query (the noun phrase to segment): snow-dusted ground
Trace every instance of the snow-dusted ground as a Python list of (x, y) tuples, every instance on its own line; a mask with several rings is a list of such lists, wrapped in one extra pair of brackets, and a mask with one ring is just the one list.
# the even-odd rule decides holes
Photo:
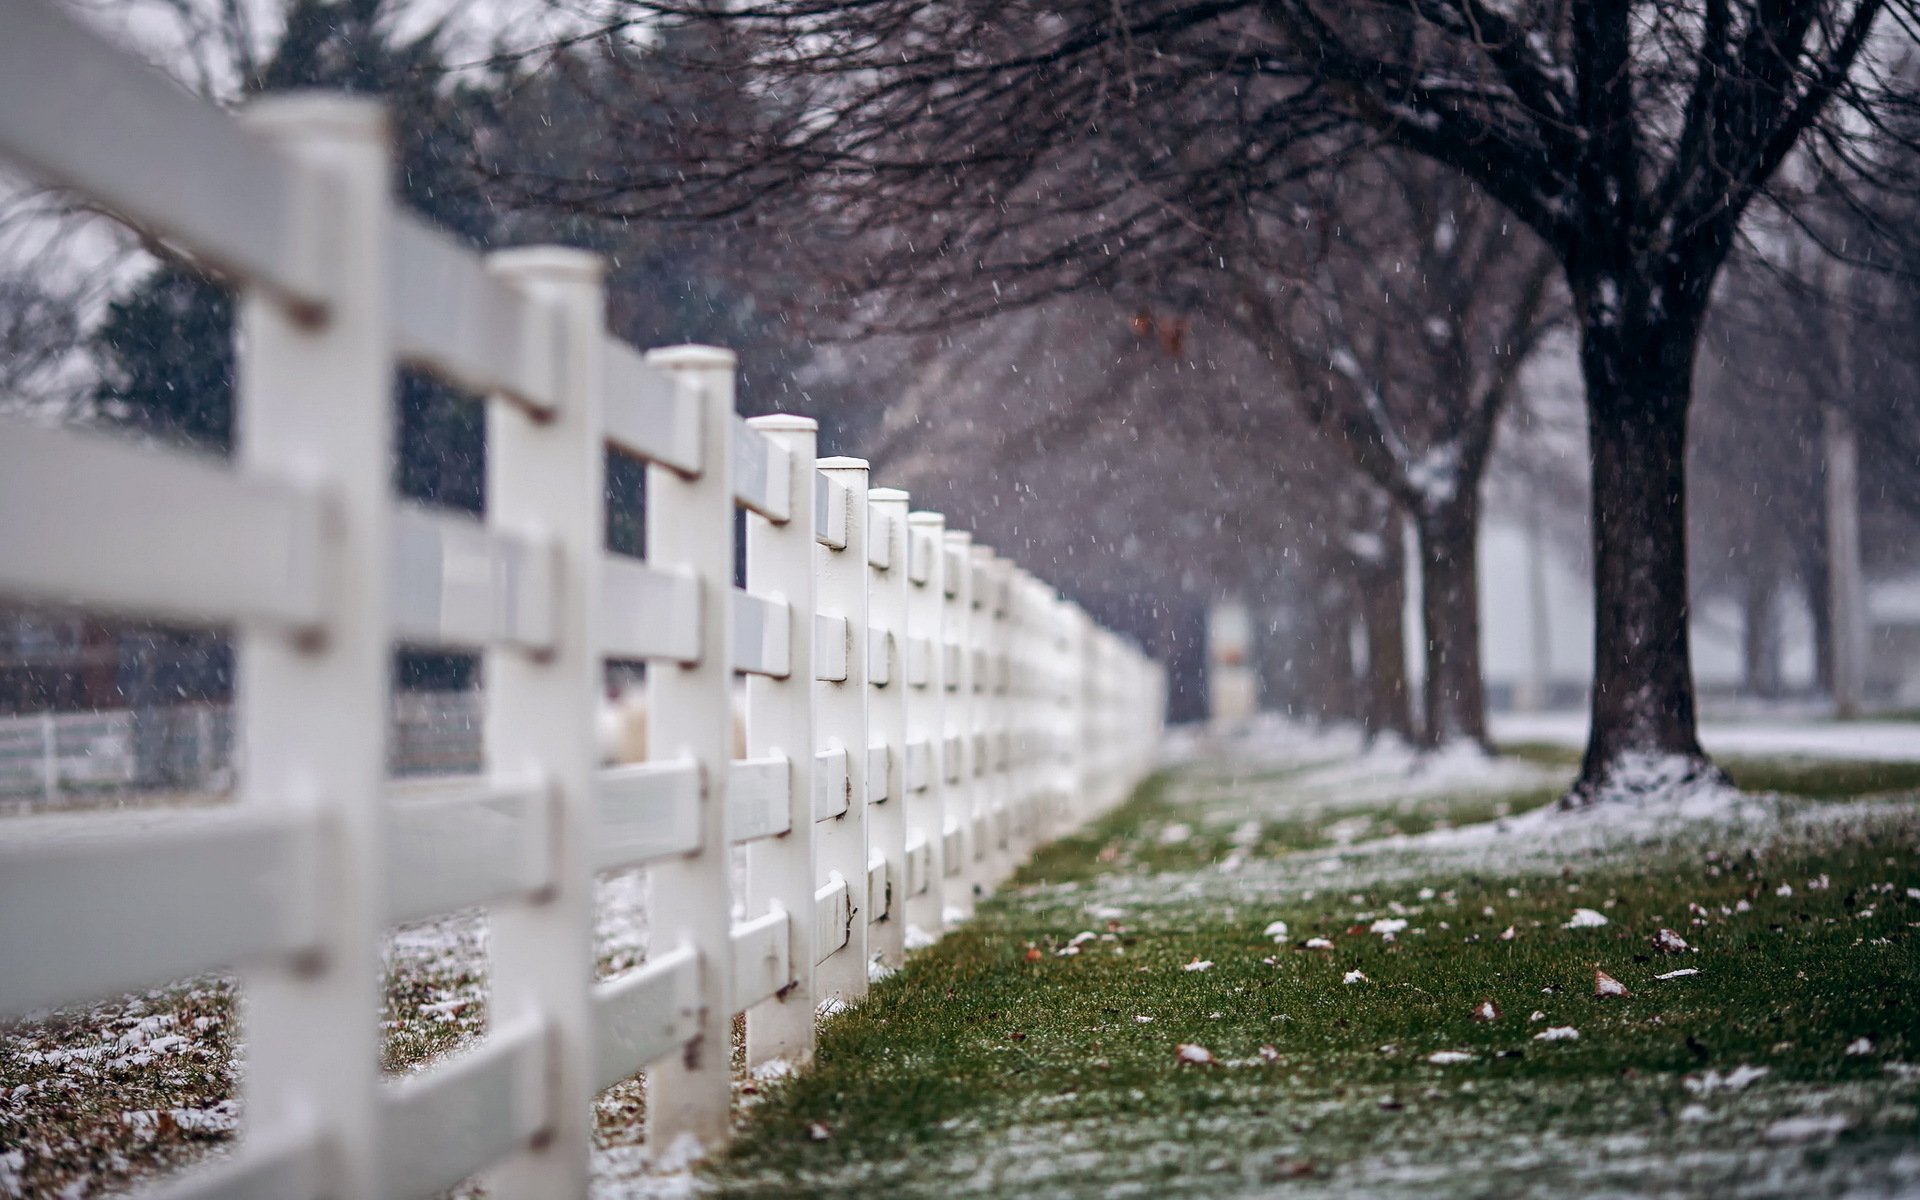
[[(1674, 1076), (1657, 1072), (1495, 1081), (1439, 1076), (1424, 1093), (1406, 1095), (1401, 1120), (1373, 1121), (1373, 1094), (1345, 1095), (1340, 1079), (1310, 1080), (1272, 1096), (1272, 1113), (1125, 1111), (1061, 1118), (1062, 1096), (1035, 1094), (1004, 1110), (949, 1122), (950, 1142), (846, 1164), (799, 1181), (811, 1188), (909, 1196), (1265, 1196), (1303, 1191), (1337, 1197), (1819, 1195), (1920, 1198), (1920, 1144), (1905, 1144), (1920, 1065), (1889, 1060), (1877, 1076), (1847, 1080), (1790, 1080), (1757, 1067), (1699, 1074), (1677, 1101)], [(1681, 802), (1561, 812), (1538, 806), (1542, 790), (1564, 786), (1569, 771), (1461, 754), (1424, 761), (1394, 746), (1363, 753), (1356, 735), (1263, 722), (1245, 737), (1219, 740), (1189, 729), (1172, 739), (1171, 812), (1142, 824), (1115, 859), (1201, 839), (1246, 849), (1261, 826), (1309, 827), (1332, 846), (1278, 856), (1227, 854), (1188, 869), (1114, 872), (1085, 882), (1030, 886), (1010, 900), (1037, 927), (1097, 929), (1103, 920), (1173, 929), (1235, 922), (1260, 931), (1277, 910), (1299, 911), (1317, 896), (1355, 902), (1339, 923), (1377, 918), (1382, 894), (1417, 892), (1422, 899), (1391, 910), (1440, 929), (1456, 920), (1449, 881), (1477, 875), (1513, 880), (1521, 888), (1574, 889), (1562, 876), (1710, 845), (1723, 852), (1825, 842), (1850, 826), (1920, 830), (1920, 801), (1911, 795), (1853, 802), (1744, 796), (1727, 788), (1700, 787)], [(1901, 729), (1832, 740), (1803, 725), (1810, 738), (1720, 739), (1721, 752), (1899, 758)], [(1484, 823), (1377, 836), (1422, 806), (1451, 801), (1458, 811), (1517, 812)], [(1331, 1152), (1323, 1137), (1365, 1141), (1365, 1151), (1316, 1173)], [(1761, 920), (1730, 910), (1692, 925)], [(1860, 953), (1905, 953), (1884, 938)], [(1295, 921), (1294, 940), (1318, 932)], [(1286, 1173), (1304, 1163), (1310, 1179)]]
[[(1838, 721), (1758, 716), (1751, 719), (1705, 721), (1700, 729), (1703, 745), (1710, 754), (1733, 757), (1795, 756), (1846, 760), (1920, 762), (1920, 721)], [(1510, 743), (1540, 743), (1578, 747), (1586, 742), (1589, 716), (1584, 712), (1531, 714), (1495, 714), (1490, 721), (1495, 741)]]

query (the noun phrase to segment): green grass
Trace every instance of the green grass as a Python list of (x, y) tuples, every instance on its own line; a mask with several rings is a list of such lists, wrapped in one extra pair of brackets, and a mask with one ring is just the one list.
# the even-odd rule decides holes
[[(1406, 1177), (1423, 1180), (1407, 1194), (1505, 1195), (1539, 1186), (1641, 1188), (1686, 1154), (1697, 1186), (1741, 1190), (1779, 1162), (1747, 1151), (1798, 1105), (1815, 1105), (1848, 1129), (1816, 1146), (1781, 1145), (1791, 1184), (1873, 1177), (1920, 1135), (1920, 1086), (1886, 1068), (1920, 1057), (1920, 957), (1914, 953), (1920, 838), (1913, 807), (1815, 839), (1708, 857), (1615, 861), (1550, 877), (1449, 877), (1281, 905), (1256, 922), (1198, 902), (1108, 924), (1087, 918), (1079, 900), (1104, 873), (1201, 870), (1224, 851), (1215, 838), (1162, 845), (1154, 834), (1181, 815), (1163, 778), (1097, 826), (1042, 851), (1004, 894), (823, 1031), (815, 1067), (767, 1095), (709, 1180), (731, 1195), (978, 1194), (1242, 1193), (1301, 1178), (1338, 1182), (1362, 1194), (1391, 1194)], [(1780, 765), (1764, 776), (1822, 795), (1882, 788), (1888, 774)], [(1689, 1093), (1686, 1077), (1745, 1064), (1769, 1068), (1762, 1084), (1716, 1099)], [(1322, 844), (1310, 828), (1265, 827), (1256, 858)], [(1355, 914), (1390, 916), (1397, 904), (1410, 924), (1388, 943)], [(1623, 1135), (1646, 1149), (1600, 1166), (1595, 1145)], [(1696, 951), (1664, 956), (1650, 942), (1662, 926), (1680, 932)], [(1448, 802), (1455, 820), (1514, 799), (1469, 796)], [(1629, 986), (1628, 998), (1594, 998), (1596, 966)], [(1576, 906), (1604, 912), (1604, 928), (1563, 928)], [(1578, 1028), (1579, 1040), (1542, 1043), (1533, 1036), (1553, 1025)], [(1180, 1063), (1180, 1044), (1206, 1046), (1215, 1065)], [(1292, 926), (1284, 946), (1261, 936), (1271, 917)], [(1473, 1021), (1473, 1007), (1490, 998), (1504, 1013), (1498, 1021)], [(1099, 934), (1069, 958), (1057, 954), (1082, 929)], [(1472, 1053), (1464, 1064), (1429, 1064), (1436, 1050)], [(1548, 1144), (1563, 1145), (1558, 1167), (1529, 1157)], [(1331, 951), (1298, 948), (1315, 934), (1335, 943)], [(1655, 976), (1684, 966), (1700, 974), (1661, 982)], [(1711, 1120), (1678, 1119), (1695, 1102)], [(1863, 1036), (1870, 1052), (1844, 1053)]]

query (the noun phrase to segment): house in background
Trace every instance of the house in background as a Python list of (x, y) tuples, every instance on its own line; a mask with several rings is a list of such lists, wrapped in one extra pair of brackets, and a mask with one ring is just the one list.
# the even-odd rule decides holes
[[(1585, 705), (1592, 674), (1593, 605), (1590, 574), (1584, 562), (1519, 519), (1488, 515), (1481, 527), (1480, 563), (1483, 668), (1491, 708), (1497, 710), (1575, 709)], [(1920, 707), (1920, 572), (1865, 582), (1866, 642), (1864, 692), (1868, 706), (1881, 710)], [(1695, 678), (1704, 703), (1727, 702), (1749, 697), (1743, 654), (1744, 616), (1732, 599), (1710, 598), (1696, 607), (1691, 632)], [(1775, 606), (1782, 687), (1788, 696), (1808, 699), (1817, 696), (1813, 618), (1801, 596), (1788, 590)]]

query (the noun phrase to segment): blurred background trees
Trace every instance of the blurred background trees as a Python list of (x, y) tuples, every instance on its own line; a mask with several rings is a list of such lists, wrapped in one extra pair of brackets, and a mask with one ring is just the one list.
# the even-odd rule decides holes
[[(1485, 161), (1504, 170), (1553, 106), (1590, 96), (1589, 31), (1551, 23), (1551, 37), (1464, 44), (1452, 0), (1399, 10), (1164, 6), (734, 6), (722, 20), (672, 4), (620, 5), (618, 26), (597, 30), (579, 13), (533, 31), (413, 0), (290, 0), (269, 10), (174, 4), (163, 66), (224, 104), (280, 87), (325, 86), (381, 95), (393, 109), (401, 200), (478, 248), (561, 240), (605, 255), (613, 330), (640, 346), (703, 340), (739, 350), (746, 410), (800, 409), (823, 419), (822, 444), (874, 459), (876, 475), (1029, 564), (1175, 667), (1174, 715), (1199, 715), (1205, 608), (1230, 595), (1256, 607), (1269, 703), (1425, 743), (1488, 742), (1487, 708), (1548, 700), (1550, 663), (1530, 687), (1486, 683), (1492, 658), (1541, 652), (1503, 613), (1553, 619), (1557, 639), (1595, 615), (1547, 611), (1515, 544), (1573, 578), (1594, 564), (1580, 338), (1592, 338), (1598, 282), (1570, 268), (1566, 229), (1423, 133), (1423, 122), (1506, 121)], [(1920, 279), (1911, 120), (1879, 94), (1911, 49), (1891, 31), (1865, 74), (1831, 85), (1829, 99), (1875, 118), (1802, 145), (1778, 180), (1740, 176), (1771, 204), (1732, 226), (1725, 275), (1697, 278), (1704, 329), (1693, 393), (1683, 622), (1733, 648), (1735, 672), (1703, 667), (1705, 689), (1781, 701), (1829, 686), (1825, 412), (1839, 412), (1859, 435), (1866, 570), (1888, 596), (1920, 568)], [(167, 247), (122, 239), (84, 285), (34, 267), (17, 240), (0, 239), (0, 386), (8, 407), (221, 450), (232, 444), (230, 309), (220, 280)], [(472, 398), (406, 374), (396, 381), (395, 489), (422, 502), (477, 510), (484, 498), (484, 427)], [(155, 705), (225, 687), (217, 640), (165, 652), (201, 666), (162, 669), (168, 632), (132, 630), (113, 687)], [(1747, 5), (1674, 6), (1673, 14), (1731, 13), (1717, 41), (1681, 20), (1667, 75), (1640, 65), (1641, 121), (1692, 111), (1683, 82), (1765, 16)], [(855, 70), (889, 41), (845, 42), (824, 59), (787, 62), (808, 19), (845, 32), (891, 12), (916, 46), (897, 91)], [(1845, 57), (1850, 6), (1797, 4), (1804, 57), (1752, 120), (1771, 121)], [(1483, 85), (1470, 103), (1431, 80), (1377, 112), (1380, 90), (1343, 76), (1359, 53), (1405, 85), (1401, 35)], [(608, 484), (613, 545), (639, 550), (638, 467), (616, 457)], [(400, 682), (428, 690), (473, 685), (468, 659), (402, 654)], [(13, 707), (103, 703), (25, 683), (0, 685)], [(1586, 188), (1542, 141), (1528, 187)], [(1656, 140), (1642, 174), (1679, 171), (1687, 149)], [(1897, 660), (1898, 619), (1874, 634)]]

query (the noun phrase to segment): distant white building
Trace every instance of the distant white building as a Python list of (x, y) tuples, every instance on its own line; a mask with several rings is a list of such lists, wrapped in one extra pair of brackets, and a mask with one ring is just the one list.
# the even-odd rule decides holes
[[(1592, 674), (1593, 613), (1590, 574), (1586, 564), (1550, 538), (1534, 536), (1524, 524), (1511, 518), (1490, 516), (1483, 520), (1480, 549), (1483, 668), (1492, 708), (1569, 708), (1585, 705)], [(1869, 630), (1865, 695), (1876, 707), (1920, 707), (1920, 573), (1868, 582), (1864, 591)], [(1695, 680), (1704, 694), (1732, 694), (1744, 687), (1743, 615), (1736, 603), (1722, 598), (1698, 605), (1691, 630)], [(1812, 692), (1815, 675), (1813, 621), (1802, 599), (1790, 591), (1776, 608), (1782, 648), (1781, 683), (1791, 692)]]

